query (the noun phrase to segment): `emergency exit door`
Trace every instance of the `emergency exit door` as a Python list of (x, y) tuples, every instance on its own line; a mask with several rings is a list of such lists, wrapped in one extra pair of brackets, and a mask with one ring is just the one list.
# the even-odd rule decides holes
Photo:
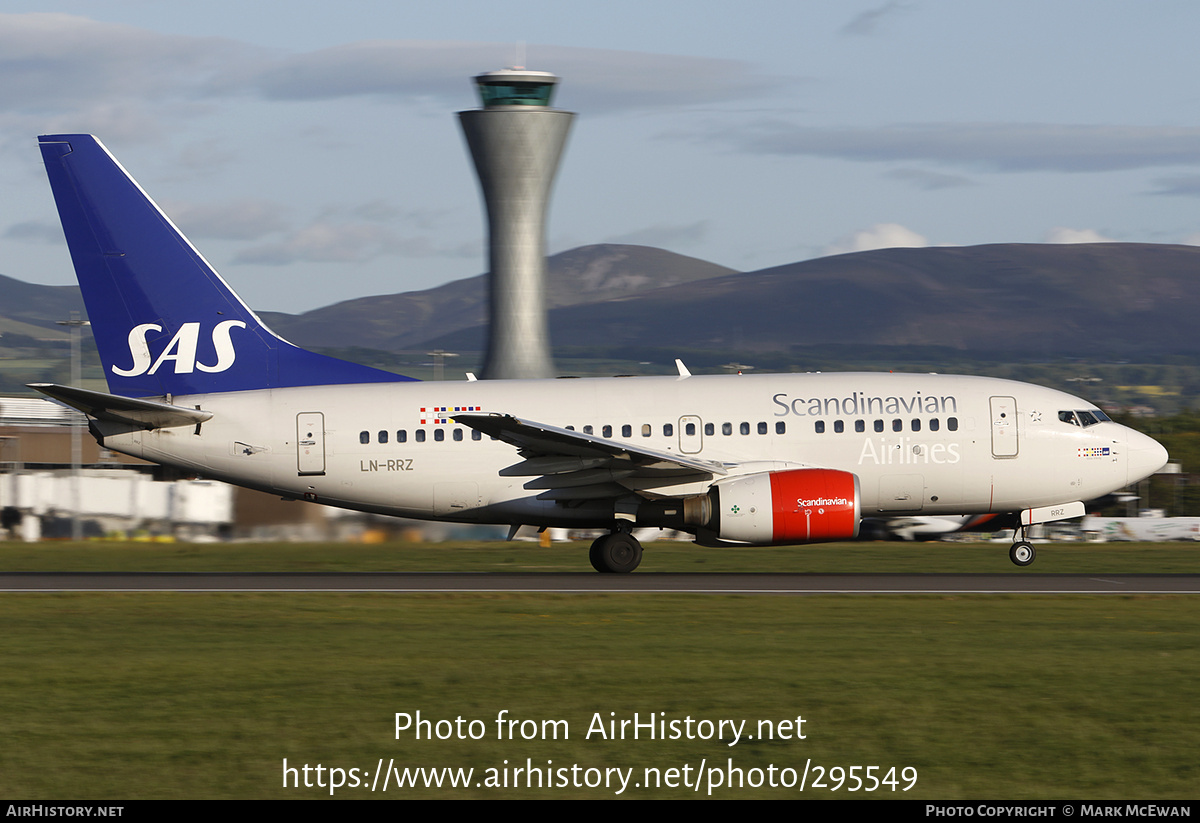
[(325, 471), (325, 452), (323, 412), (305, 412), (297, 414), (297, 454), (299, 475), (323, 475)]
[(688, 415), (679, 418), (679, 444), (681, 452), (687, 454), (696, 454), (701, 452), (703, 445), (703, 436), (701, 428), (702, 422), (700, 417)]

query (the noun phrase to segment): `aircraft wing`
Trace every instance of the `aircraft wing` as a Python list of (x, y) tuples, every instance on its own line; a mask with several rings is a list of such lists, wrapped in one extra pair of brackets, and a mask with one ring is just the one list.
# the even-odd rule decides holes
[(654, 488), (677, 486), (691, 482), (704, 481), (728, 474), (728, 468), (722, 463), (648, 448), (505, 415), (459, 414), (452, 417), (456, 422), (513, 445), (524, 460), (500, 471), (501, 476), (526, 476), (535, 478), (525, 484), (525, 488), (546, 490), (539, 497), (545, 499), (576, 500), (620, 496), (636, 490), (653, 494)]
[(93, 418), (136, 426), (145, 429), (154, 429), (196, 425), (212, 418), (212, 412), (178, 406), (160, 401), (137, 399), (55, 384), (27, 384), (32, 388)]

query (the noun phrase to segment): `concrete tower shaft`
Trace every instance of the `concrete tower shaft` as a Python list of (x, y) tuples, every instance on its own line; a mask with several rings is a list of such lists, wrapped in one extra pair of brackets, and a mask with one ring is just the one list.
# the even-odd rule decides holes
[(483, 109), (459, 112), (460, 121), (476, 167), (488, 215), (490, 315), (489, 342), (482, 376), (489, 379), (554, 377), (548, 336), (545, 297), (545, 218), (550, 192), (574, 114), (547, 108), (551, 89), (557, 78), (541, 72), (509, 71), (488, 73), (476, 78), (484, 104)]

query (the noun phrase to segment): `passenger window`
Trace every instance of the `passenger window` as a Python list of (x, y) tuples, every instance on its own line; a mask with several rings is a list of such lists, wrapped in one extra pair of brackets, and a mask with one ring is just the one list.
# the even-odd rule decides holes
[(934, 418), (929, 421), (929, 427), (931, 431), (938, 431), (940, 428), (940, 423), (938, 418)]
[(694, 423), (688, 422), (685, 427), (685, 432), (687, 436), (691, 437), (696, 435), (696, 427)]
[(445, 435), (445, 430), (440, 428), (434, 430), (434, 440), (438, 442), (444, 441)]
[(739, 430), (741, 435), (750, 435), (750, 427), (748, 422), (741, 422), (739, 426)]
[(407, 440), (407, 430), (398, 430), (396, 434), (396, 441), (399, 443), (405, 443)]
[(569, 425), (565, 427), (567, 428), (566, 429), (570, 431), (575, 431), (576, 429), (574, 425)]
[(425, 442), (426, 438), (426, 433), (424, 429), (418, 429), (415, 433), (415, 438), (416, 442)]
[(728, 422), (722, 423), (722, 434), (728, 436), (732, 434), (732, 424)]
[(710, 436), (714, 435), (715, 429), (713, 423), (706, 423), (704, 426), (704, 433), (706, 436)]
[(627, 424), (622, 426), (622, 437), (627, 438), (632, 437), (632, 429), (631, 425)]
[(612, 425), (605, 425), (602, 429), (602, 436), (609, 439), (612, 435)]
[(590, 435), (593, 434), (593, 427), (590, 425), (585, 425), (583, 428), (583, 433)]
[(956, 417), (950, 417), (947, 421), (947, 429), (950, 431), (958, 431), (958, 422)]
[(865, 421), (860, 419), (855, 421), (855, 431), (859, 433), (865, 432)]
[(378, 431), (378, 441), (380, 444), (384, 444), (388, 443), (389, 437), (389, 432), (385, 430)]
[(461, 429), (455, 428), (452, 435), (454, 441), (459, 442), (463, 441), (463, 433)]
[(884, 420), (878, 419), (874, 421), (873, 427), (875, 432), (884, 432)]
[(651, 427), (648, 423), (642, 425), (641, 429), (641, 433), (643, 437), (651, 437)]
[(815, 432), (820, 434), (825, 432), (825, 421), (815, 421)]
[(912, 427), (912, 431), (916, 432), (921, 430), (921, 419), (913, 419), (911, 423)]
[(673, 425), (669, 423), (663, 424), (663, 435), (667, 437), (673, 437)]
[(757, 431), (759, 435), (766, 435), (768, 431), (767, 423), (760, 421), (757, 425)]
[(482, 438), (482, 433), (478, 430), (472, 429), (471, 433), (471, 437), (473, 441), (480, 441)]
[(894, 419), (892, 422), (892, 430), (895, 432), (901, 432), (903, 429), (902, 420), (898, 419)]
[(370, 440), (370, 436), (368, 431), (361, 431), (359, 438), (360, 444), (369, 444)]
[(775, 434), (781, 435), (786, 433), (786, 425), (784, 421), (777, 421), (775, 425)]

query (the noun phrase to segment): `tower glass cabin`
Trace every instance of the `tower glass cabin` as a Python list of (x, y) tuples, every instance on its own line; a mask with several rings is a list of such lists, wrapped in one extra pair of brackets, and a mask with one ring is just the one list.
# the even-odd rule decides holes
[(483, 107), (488, 108), (507, 106), (528, 106), (549, 107), (558, 78), (551, 73), (518, 69), (506, 69), (479, 74), (475, 79)]

